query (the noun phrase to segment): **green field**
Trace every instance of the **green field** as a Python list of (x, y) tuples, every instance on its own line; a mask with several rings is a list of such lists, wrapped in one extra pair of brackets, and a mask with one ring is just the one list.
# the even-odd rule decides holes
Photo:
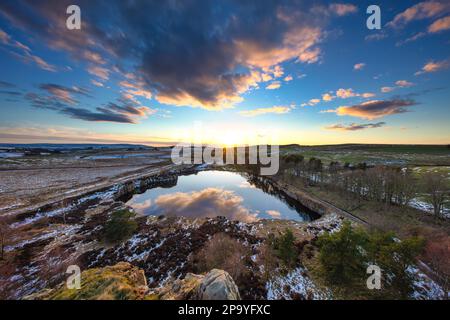
[(450, 165), (450, 147), (447, 145), (369, 145), (348, 144), (344, 145), (310, 146), (289, 145), (280, 147), (280, 154), (298, 153), (302, 154), (306, 159), (313, 157), (321, 159), (326, 164), (332, 161), (338, 161), (344, 164), (347, 162), (353, 164), (364, 162), (375, 165), (389, 165), (414, 167), (429, 166), (439, 167), (442, 166), (447, 167), (443, 171), (447, 172)]

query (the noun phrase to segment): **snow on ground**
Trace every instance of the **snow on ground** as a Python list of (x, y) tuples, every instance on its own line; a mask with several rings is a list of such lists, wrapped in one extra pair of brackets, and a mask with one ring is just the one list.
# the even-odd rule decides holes
[(23, 221), (17, 222), (11, 225), (12, 228), (17, 228), (28, 224), (33, 223), (45, 217), (51, 217), (60, 216), (76, 208), (82, 204), (90, 200), (99, 199), (103, 200), (112, 199), (115, 192), (117, 191), (118, 185), (115, 185), (106, 191), (98, 192), (88, 195), (77, 200), (73, 203), (66, 205), (65, 206), (54, 210), (43, 212), (38, 211), (31, 217), (27, 218)]
[(4, 247), (6, 252), (7, 252), (22, 248), (27, 245), (43, 240), (59, 237), (66, 237), (73, 234), (81, 228), (81, 225), (58, 225), (51, 230), (43, 233), (38, 236), (25, 240), (14, 245)]
[(441, 300), (445, 298), (445, 293), (443, 289), (435, 282), (417, 268), (416, 267), (410, 266), (407, 271), (414, 276), (415, 280), (414, 281), (414, 292), (411, 297), (416, 300)]
[[(409, 206), (425, 212), (433, 214), (433, 206), (429, 203), (421, 200), (417, 198), (415, 198), (410, 201)], [(444, 208), (443, 211), (444, 215), (446, 218), (450, 218), (450, 208)]]
[(305, 269), (299, 267), (292, 271), (285, 276), (276, 276), (266, 283), (267, 297), (268, 300), (277, 300), (282, 299), (291, 300), (295, 297), (311, 300), (322, 300), (331, 299), (332, 297), (330, 292), (325, 292), (317, 288), (313, 282), (309, 278), (306, 274)]
[(21, 153), (7, 152), (0, 152), (0, 158), (18, 158), (23, 156), (25, 154)]

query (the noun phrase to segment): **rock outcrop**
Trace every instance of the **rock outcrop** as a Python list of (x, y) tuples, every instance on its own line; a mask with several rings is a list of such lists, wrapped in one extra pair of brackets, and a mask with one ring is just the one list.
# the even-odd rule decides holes
[(203, 278), (196, 293), (196, 297), (200, 300), (239, 300), (240, 298), (239, 292), (237, 287), (232, 278), (226, 271), (214, 269), (207, 274)]
[(40, 292), (24, 298), (30, 300), (141, 300), (146, 299), (148, 290), (146, 278), (143, 270), (133, 266), (126, 262), (121, 262), (115, 265), (102, 268), (97, 268), (86, 270), (81, 273), (81, 289), (68, 289), (65, 283), (60, 284), (57, 288), (44, 290)]
[(231, 276), (224, 270), (213, 269), (205, 275), (187, 274), (184, 279), (176, 281), (160, 289), (155, 290), (154, 293), (157, 298), (163, 300), (240, 300), (240, 295), (237, 287)]
[(46, 289), (26, 297), (23, 299), (30, 300), (239, 300), (240, 297), (238, 289), (231, 276), (226, 272), (222, 270), (214, 269), (205, 275), (197, 275), (190, 273), (186, 275), (184, 279), (171, 282), (165, 286), (154, 290), (150, 293), (147, 283), (144, 271), (134, 266), (127, 262), (121, 262), (113, 266), (89, 269), (81, 273), (81, 289), (68, 289), (65, 282), (61, 284), (57, 287), (52, 289)]

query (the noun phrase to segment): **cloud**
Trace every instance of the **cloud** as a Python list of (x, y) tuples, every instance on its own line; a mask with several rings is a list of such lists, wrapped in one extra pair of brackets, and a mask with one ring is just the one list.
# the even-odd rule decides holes
[(367, 65), (364, 63), (359, 63), (354, 65), (354, 70), (361, 70)]
[(345, 131), (355, 131), (367, 129), (379, 128), (385, 125), (387, 123), (383, 122), (380, 122), (376, 123), (372, 123), (360, 124), (352, 123), (348, 125), (338, 124), (333, 125), (325, 127), (326, 130)]
[(13, 88), (17, 86), (13, 84), (5, 81), (0, 81), (0, 88)]
[(390, 87), (386, 86), (381, 88), (381, 92), (386, 93), (388, 93), (394, 91), (395, 89), (394, 87)]
[(414, 86), (414, 83), (404, 80), (399, 80), (394, 83), (399, 87), (405, 88), (403, 87), (409, 87)]
[(284, 80), (286, 82), (292, 81), (293, 79), (294, 78), (290, 75), (289, 75), (285, 77)]
[(367, 41), (378, 41), (386, 38), (387, 36), (387, 34), (383, 32), (377, 32), (379, 33), (374, 33), (366, 36), (365, 39)]
[(126, 93), (130, 99), (135, 99), (137, 96), (145, 98), (149, 100), (152, 98), (152, 93), (146, 89), (145, 83), (142, 81), (131, 82), (127, 81), (122, 81), (118, 84), (123, 88), (125, 88)]
[(152, 145), (163, 145), (167, 146), (176, 144), (179, 141), (169, 140), (161, 137), (144, 135), (136, 135), (123, 133), (117, 134), (100, 133), (89, 129), (84, 129), (61, 126), (41, 126), (29, 124), (22, 127), (16, 125), (0, 126), (0, 141), (6, 143), (28, 143), (32, 142), (41, 143), (59, 143), (63, 142), (68, 143), (128, 143)]
[(338, 16), (344, 16), (348, 14), (355, 13), (359, 10), (358, 9), (355, 5), (351, 4), (331, 4), (329, 7), (331, 11), (335, 12)]
[(335, 4), (329, 7), (336, 11), (325, 16), (319, 11), (314, 10), (309, 2), (292, 0), (280, 2), (270, 1), (261, 6), (251, 5), (241, 1), (233, 0), (228, 4), (232, 10), (224, 10), (223, 4), (213, 1), (118, 1), (112, 2), (79, 0), (78, 4), (83, 8), (82, 32), (68, 32), (60, 13), (65, 11), (71, 0), (47, 1), (2, 0), (0, 4), (0, 13), (13, 25), (24, 30), (54, 49), (67, 52), (73, 59), (89, 63), (88, 72), (105, 81), (114, 70), (110, 64), (112, 58), (120, 64), (117, 69), (123, 73), (133, 72), (140, 75), (145, 85), (145, 90), (161, 103), (217, 110), (233, 106), (243, 100), (242, 95), (257, 87), (260, 82), (268, 81), (266, 71), (289, 61), (308, 64), (318, 62), (321, 55), (320, 44), (324, 37), (324, 32), (333, 15), (345, 15), (356, 11), (356, 7), (348, 4)]
[(223, 216), (231, 220), (237, 220), (245, 222), (253, 222), (257, 220), (256, 214), (251, 212), (243, 206), (243, 198), (230, 191), (217, 188), (207, 188), (202, 190), (185, 193), (180, 192), (158, 196), (154, 201), (161, 213), (167, 216), (184, 216), (193, 218), (200, 217), (210, 217)]
[(391, 100), (375, 100), (367, 101), (357, 105), (349, 106), (341, 106), (336, 109), (336, 114), (342, 116), (351, 116), (370, 120), (383, 117), (389, 115), (398, 114), (408, 112), (408, 108), (418, 104), (414, 100), (408, 99), (393, 99)]
[(91, 83), (96, 86), (99, 87), (104, 87), (104, 84), (94, 79), (91, 79)]
[(281, 87), (281, 82), (279, 81), (275, 81), (271, 83), (267, 86), (266, 87), (267, 90), (273, 90), (277, 89)]
[(411, 22), (415, 20), (419, 20), (429, 18), (433, 18), (438, 16), (444, 14), (450, 10), (450, 5), (448, 2), (434, 1), (425, 1), (417, 4), (396, 15), (392, 21), (388, 23), (388, 26), (396, 28), (402, 27)]
[(12, 39), (7, 33), (0, 29), (0, 43), (12, 49), (8, 52), (12, 55), (25, 63), (30, 63), (34, 64), (40, 68), (47, 71), (54, 72), (56, 71), (56, 67), (46, 62), (45, 60), (38, 56), (34, 55), (29, 47), (18, 41)]
[(279, 211), (275, 210), (266, 210), (266, 214), (267, 214), (272, 217), (272, 218), (277, 219), (281, 218), (281, 213)]
[(381, 88), (380, 91), (384, 93), (389, 93), (399, 88), (406, 88), (414, 86), (414, 83), (410, 82), (406, 80), (399, 80), (395, 82), (395, 85), (397, 86), (389, 87), (391, 86), (386, 86)]
[(435, 33), (450, 29), (450, 16), (447, 16), (436, 21), (428, 27), (428, 32), (433, 33)]
[(318, 104), (321, 100), (316, 98), (312, 98), (314, 99), (311, 99), (306, 103), (301, 104), (302, 107), (309, 106), (314, 106)]
[(97, 108), (98, 112), (82, 108), (66, 107), (61, 109), (61, 112), (68, 115), (73, 118), (87, 121), (98, 122), (105, 122), (128, 123), (136, 123), (134, 119), (128, 114), (117, 113), (112, 111), (110, 111), (104, 108)]
[(375, 96), (375, 94), (373, 93), (368, 92), (366, 93), (360, 94), (361, 97), (366, 98), (371, 98)]
[(328, 93), (326, 93), (322, 95), (322, 100), (325, 101), (332, 101), (335, 97)]
[(101, 80), (105, 81), (109, 79), (109, 75), (110, 71), (107, 69), (102, 67), (96, 66), (89, 66), (87, 70), (89, 74), (94, 75), (101, 79)]
[(244, 116), (251, 117), (270, 113), (273, 114), (282, 114), (289, 113), (292, 109), (292, 107), (288, 106), (272, 106), (274, 107), (266, 108), (259, 108), (251, 110), (241, 111), (238, 113)]
[(79, 101), (74, 98), (76, 96), (84, 96), (89, 97), (89, 93), (86, 89), (73, 86), (69, 87), (53, 84), (42, 84), (38, 87), (47, 94), (39, 94), (31, 92), (26, 94), (25, 98), (33, 107), (37, 108), (53, 110), (73, 118), (87, 121), (100, 122), (136, 123), (138, 119), (155, 113), (155, 110), (153, 110), (125, 97), (119, 98), (116, 103), (109, 103), (104, 106), (97, 107), (93, 110), (77, 107)]
[(51, 95), (60, 100), (70, 104), (74, 104), (78, 102), (72, 97), (75, 94), (87, 96), (89, 96), (88, 92), (87, 90), (82, 88), (74, 87), (71, 88), (60, 85), (48, 83), (44, 84), (42, 84), (38, 87), (41, 89), (48, 92)]
[(104, 58), (99, 53), (88, 50), (86, 50), (83, 54), (83, 58), (88, 61), (92, 63), (104, 65), (102, 64), (106, 64), (106, 62)]
[(358, 96), (359, 95), (352, 90), (354, 89), (348, 88), (350, 89), (345, 89), (341, 88), (336, 91), (336, 96), (343, 99), (354, 97)]
[(445, 61), (430, 61), (423, 66), (421, 70), (416, 72), (415, 75), (417, 76), (426, 73), (431, 73), (440, 71), (446, 69), (450, 66), (450, 64), (448, 60), (443, 60)]
[(340, 88), (335, 92), (335, 96), (333, 96), (333, 90), (328, 93), (323, 94), (322, 97), (323, 101), (331, 101), (336, 98), (346, 99), (351, 98), (357, 97), (370, 98), (375, 96), (375, 94), (370, 92), (364, 93), (359, 93), (355, 92), (352, 88), (344, 89), (345, 88)]
[(326, 109), (328, 110), (323, 110), (318, 113), (324, 114), (327, 113), (335, 113), (338, 111), (335, 109)]

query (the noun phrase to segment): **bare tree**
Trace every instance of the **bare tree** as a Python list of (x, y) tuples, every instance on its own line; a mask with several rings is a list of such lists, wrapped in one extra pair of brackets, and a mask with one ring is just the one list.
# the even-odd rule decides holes
[(438, 216), (442, 214), (444, 205), (447, 199), (449, 192), (446, 179), (443, 175), (435, 172), (430, 172), (424, 175), (424, 191), (427, 193), (434, 210), (434, 214)]

